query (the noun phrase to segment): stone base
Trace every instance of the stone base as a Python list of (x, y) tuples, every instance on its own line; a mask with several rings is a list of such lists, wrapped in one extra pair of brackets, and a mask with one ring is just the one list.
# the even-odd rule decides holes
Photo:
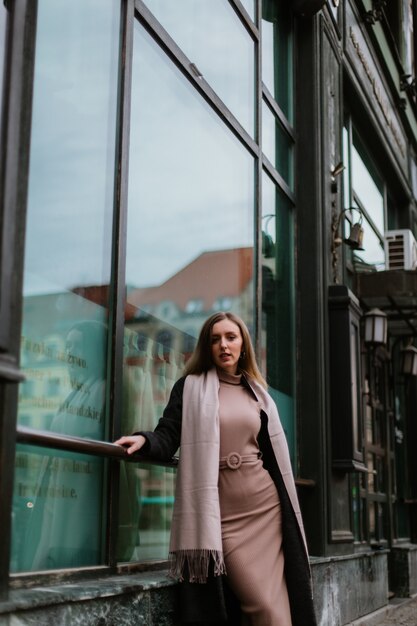
[(312, 558), (312, 566), (314, 597), (318, 626), (340, 626), (348, 624), (362, 616), (373, 612), (388, 604), (388, 584), (387, 551), (371, 552), (340, 557), (318, 558)]
[(390, 589), (397, 597), (409, 597), (417, 593), (417, 544), (404, 544), (391, 548), (389, 559), (390, 583)]
[[(100, 626), (179, 626), (176, 586), (174, 582), (166, 577), (166, 573), (160, 571), (128, 575), (124, 574), (51, 586), (16, 590), (11, 590), (8, 599), (0, 602), (0, 626)], [(319, 626), (343, 626), (388, 604), (388, 585), (387, 552), (370, 552), (359, 555), (311, 559), (316, 612)]]
[(152, 572), (145, 574), (122, 575), (55, 586), (11, 591), (8, 600), (0, 602), (0, 626), (97, 626), (180, 626), (177, 616), (178, 612), (175, 584), (167, 578), (163, 572)]

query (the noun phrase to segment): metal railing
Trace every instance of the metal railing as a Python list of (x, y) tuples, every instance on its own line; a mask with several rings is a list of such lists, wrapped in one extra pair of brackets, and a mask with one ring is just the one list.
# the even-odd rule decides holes
[(47, 431), (41, 431), (22, 426), (18, 426), (16, 430), (16, 438), (18, 443), (28, 444), (43, 447), (75, 452), (119, 460), (140, 463), (170, 467), (177, 467), (179, 458), (175, 457), (168, 461), (162, 461), (151, 459), (138, 453), (131, 455), (122, 447), (113, 443), (78, 437), (62, 435)]
[[(126, 450), (120, 446), (112, 443), (90, 439), (71, 436), (64, 436), (54, 432), (36, 430), (26, 427), (18, 426), (16, 431), (18, 443), (29, 444), (37, 446), (87, 454), (124, 461), (169, 467), (177, 467), (178, 463), (178, 457), (173, 457), (168, 461), (161, 461), (152, 459), (138, 453), (132, 455), (128, 455)], [(311, 479), (296, 478), (295, 482), (298, 487), (311, 488), (315, 486), (316, 482)]]

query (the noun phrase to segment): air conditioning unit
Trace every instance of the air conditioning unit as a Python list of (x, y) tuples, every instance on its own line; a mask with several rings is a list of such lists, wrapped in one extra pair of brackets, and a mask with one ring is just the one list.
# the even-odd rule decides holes
[(401, 229), (397, 230), (385, 231), (384, 246), (387, 269), (392, 270), (413, 270), (417, 268), (417, 243), (410, 229)]

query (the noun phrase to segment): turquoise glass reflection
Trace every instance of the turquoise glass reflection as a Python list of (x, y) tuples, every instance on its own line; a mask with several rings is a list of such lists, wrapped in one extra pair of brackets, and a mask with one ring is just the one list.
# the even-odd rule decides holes
[(294, 331), (295, 315), (294, 272), (293, 261), (294, 255), (292, 206), (265, 172), (262, 179), (262, 366), (268, 385), (268, 389), (277, 405), (289, 445), (292, 462), (295, 463), (295, 386), (294, 382), (295, 360), (295, 340)]
[(262, 112), (262, 150), (267, 157), (291, 188), (293, 187), (293, 142), (282, 126), (278, 119), (267, 104), (263, 101)]
[(18, 445), (16, 455), (14, 485), (14, 502), (12, 514), (12, 553), (10, 567), (11, 571), (43, 570), (94, 565), (102, 561), (103, 518), (102, 514), (103, 498), (103, 461), (91, 456), (50, 450), (37, 447)]
[[(126, 273), (128, 306), (126, 310), (125, 328), (122, 432), (154, 429), (166, 405), (172, 386), (182, 373), (184, 364), (192, 352), (202, 323), (212, 312), (226, 308), (240, 314), (252, 327), (253, 315), (253, 257), (254, 163), (252, 158), (138, 22), (135, 26), (132, 92)], [(122, 560), (166, 558), (174, 489), (174, 475), (161, 468), (128, 469), (121, 488), (118, 558)], [(136, 509), (139, 522), (136, 539), (129, 526), (131, 505)]]
[(262, 0), (262, 80), (290, 122), (293, 118), (293, 54), (292, 31), (292, 20), (290, 11), (284, 2), (278, 2), (274, 0)]
[[(25, 250), (23, 316), (20, 360), (25, 379), (19, 389), (18, 423), (35, 429), (50, 430), (60, 434), (102, 440), (106, 434), (107, 322), (109, 313), (114, 185), (120, 17), (120, 2), (95, 0), (60, 3), (53, 0), (39, 0), (38, 7), (34, 92)], [(14, 529), (11, 560), (14, 571), (84, 566), (103, 562), (102, 544), (103, 463), (90, 459), (91, 471), (68, 470), (75, 458), (78, 468), (82, 459), (21, 448), (20, 458), (27, 458), (15, 471), (37, 467), (40, 473), (24, 480), (25, 489), (15, 489), (13, 516), (15, 529), (25, 526), (25, 536), (33, 544), (30, 552), (24, 553), (19, 546), (20, 536)], [(72, 540), (59, 537), (58, 524), (71, 520), (73, 536)], [(37, 496), (30, 509), (34, 515), (27, 516), (26, 494)], [(43, 485), (41, 493), (33, 492), (33, 484)], [(74, 487), (77, 496), (60, 497), (59, 493), (71, 494)]]
[(183, 0), (176, 2), (169, 0), (146, 0), (146, 4), (188, 58), (193, 63), (246, 130), (253, 136), (255, 115), (255, 80), (254, 69), (255, 57), (254, 42), (229, 3), (222, 0)]

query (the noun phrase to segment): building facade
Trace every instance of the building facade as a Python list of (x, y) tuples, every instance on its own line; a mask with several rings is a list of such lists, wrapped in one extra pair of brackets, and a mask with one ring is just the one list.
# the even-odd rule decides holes
[(0, 290), (0, 624), (178, 624), (175, 584), (165, 576), (177, 459), (163, 464), (125, 462), (123, 451), (110, 443), (121, 434), (154, 427), (193, 347), (203, 320), (214, 311), (232, 310), (248, 323), (260, 363), (286, 431), (310, 549), (318, 623), (341, 626), (387, 605), (390, 596), (406, 597), (417, 592), (417, 471), (414, 448), (417, 437), (417, 364), (413, 343), (417, 330), (417, 77), (417, 5), (415, 0), (209, 0), (106, 0), (7, 0), (0, 8), (1, 133)]

